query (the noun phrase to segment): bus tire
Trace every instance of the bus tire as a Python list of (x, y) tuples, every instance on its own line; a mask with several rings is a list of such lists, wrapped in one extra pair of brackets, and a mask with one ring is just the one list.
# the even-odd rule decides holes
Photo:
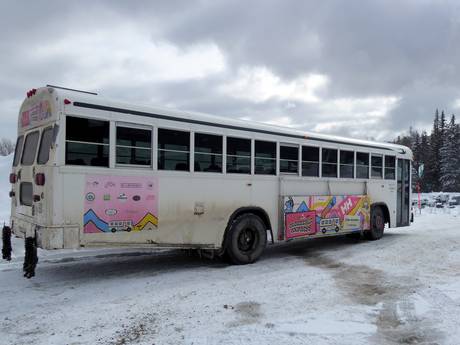
[(379, 240), (383, 236), (385, 224), (385, 219), (383, 211), (381, 207), (377, 206), (371, 209), (371, 223), (370, 225), (371, 229), (367, 231), (364, 232), (365, 238), (369, 240)]
[(266, 246), (267, 240), (266, 227), (261, 218), (254, 214), (250, 213), (246, 213), (236, 217), (228, 230), (227, 235), (225, 255), (231, 263), (239, 265), (252, 263), (256, 261), (261, 255)]

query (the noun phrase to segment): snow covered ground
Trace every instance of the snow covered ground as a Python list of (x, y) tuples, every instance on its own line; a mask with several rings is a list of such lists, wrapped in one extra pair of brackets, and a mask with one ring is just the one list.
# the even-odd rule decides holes
[[(229, 266), (221, 262), (202, 259), (181, 251), (120, 250), (39, 251), (40, 260), (35, 278), (28, 280), (22, 277), (23, 240), (14, 239), (13, 261), (0, 263), (0, 344), (257, 344), (459, 344), (460, 335), (460, 208), (452, 209), (424, 209), (411, 227), (389, 230), (380, 241), (370, 242), (339, 238), (297, 242), (269, 248), (258, 263), (245, 266)], [(11, 157), (0, 159), (0, 219), (8, 219), (9, 204), (7, 179)]]
[(459, 344), (460, 333), (460, 209), (434, 210), (431, 214), (427, 209), (411, 227), (388, 231), (380, 241), (370, 242), (339, 238), (297, 242), (269, 248), (259, 262), (246, 266), (229, 266), (220, 262), (201, 259), (180, 251), (119, 251), (39, 252), (40, 260), (35, 279), (27, 280), (22, 277), (22, 240), (14, 239), (15, 255), (11, 263), (0, 263), (0, 344), (281, 344)]

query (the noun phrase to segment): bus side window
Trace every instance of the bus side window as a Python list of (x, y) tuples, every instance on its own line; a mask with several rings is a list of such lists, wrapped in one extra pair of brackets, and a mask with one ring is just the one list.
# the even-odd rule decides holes
[(276, 142), (261, 141), (257, 140), (255, 142), (255, 174), (276, 175)]
[(190, 158), (190, 133), (183, 131), (164, 129), (158, 128), (158, 170), (169, 170), (190, 171), (189, 156)]
[(306, 176), (319, 177), (319, 147), (307, 146), (302, 146), (302, 176)]
[(218, 135), (205, 134), (199, 133), (195, 133), (194, 162), (194, 171), (201, 172), (222, 172), (222, 153), (223, 137)]
[(368, 179), (369, 177), (369, 153), (360, 152), (356, 152), (356, 172), (357, 178), (361, 178)]
[(109, 121), (97, 120), (67, 116), (66, 121), (66, 164), (73, 165), (81, 165), (109, 167)]
[(45, 128), (42, 133), (37, 161), (38, 164), (45, 164), (48, 162), (53, 136), (53, 127), (49, 127)]
[(337, 177), (337, 166), (338, 162), (337, 157), (338, 159), (337, 149), (333, 149), (323, 148), (322, 151), (322, 177)]
[(383, 159), (382, 155), (371, 154), (371, 176), (372, 178), (381, 179), (383, 178)]
[(343, 178), (354, 178), (354, 152), (352, 151), (345, 151), (341, 150), (340, 153), (340, 177)]
[(299, 150), (298, 146), (294, 146), (280, 145), (280, 173), (291, 174), (298, 174), (298, 170), (299, 164), (298, 165), (299, 154)]
[(143, 129), (120, 126), (116, 126), (116, 163), (119, 164), (134, 165), (151, 166), (152, 146), (152, 131), (148, 129)]
[(385, 156), (385, 179), (394, 180), (396, 176), (395, 170), (396, 160), (395, 156)]
[(227, 137), (227, 159), (226, 168), (227, 173), (251, 174), (251, 140), (249, 139)]

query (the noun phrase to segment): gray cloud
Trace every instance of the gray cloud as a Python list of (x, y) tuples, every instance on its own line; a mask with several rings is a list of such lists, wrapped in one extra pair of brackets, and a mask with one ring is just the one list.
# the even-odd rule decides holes
[[(101, 1), (84, 3), (53, 1), (42, 3), (0, 3), (0, 67), (0, 107), (6, 126), (0, 127), (0, 136), (13, 136), (19, 104), (27, 89), (48, 83), (52, 83), (79, 88), (103, 88), (101, 93), (110, 97), (145, 103), (154, 103), (233, 117), (244, 117), (262, 121), (289, 118), (288, 124), (309, 130), (318, 129), (332, 133), (362, 137), (376, 136), (388, 140), (411, 125), (428, 127), (435, 108), (445, 108), (448, 113), (456, 111), (451, 106), (460, 96), (459, 76), (460, 46), (460, 7), (456, 1), (289, 1), (178, 1), (148, 2)], [(141, 49), (160, 42), (178, 49), (172, 53), (180, 56), (199, 49), (200, 44), (217, 46), (225, 61), (225, 69), (198, 77), (170, 80), (160, 78), (153, 68), (151, 80), (147, 77), (140, 80), (132, 70), (137, 64), (149, 62), (149, 55), (142, 60), (135, 59), (147, 53)], [(319, 102), (305, 102), (278, 97), (272, 97), (256, 102), (221, 92), (222, 86), (235, 81), (244, 69), (266, 68), (283, 86), (298, 82), (300, 77), (313, 74), (326, 76), (327, 86), (316, 91)], [(129, 38), (121, 37), (124, 25), (142, 33), (139, 49), (130, 53)], [(362, 121), (380, 110), (383, 115), (368, 123)], [(392, 106), (382, 106), (386, 99), (397, 99)], [(353, 103), (350, 109), (341, 108), (345, 99)], [(91, 51), (92, 44), (107, 46), (105, 50), (101, 48)], [(103, 32), (102, 41), (93, 41)], [(106, 78), (113, 74), (121, 77)], [(373, 99), (376, 109), (372, 111)]]

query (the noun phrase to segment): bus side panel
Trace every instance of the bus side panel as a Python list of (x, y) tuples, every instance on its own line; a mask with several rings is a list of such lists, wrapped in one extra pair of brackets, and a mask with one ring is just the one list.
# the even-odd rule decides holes
[(277, 222), (277, 202), (276, 198), (278, 186), (275, 178), (259, 178), (255, 181), (249, 176), (227, 176), (224, 182), (222, 176), (203, 174), (196, 174), (188, 178), (169, 176), (160, 177), (160, 204), (159, 231), (154, 240), (159, 243), (175, 243), (179, 244), (208, 245), (219, 249), (223, 241), (224, 233), (231, 215), (240, 208), (253, 206), (263, 208), (268, 214), (273, 225)]
[[(116, 171), (121, 176), (157, 176), (158, 186), (158, 219), (157, 226), (147, 230), (127, 232), (98, 232), (88, 233), (84, 231), (83, 219), (85, 211), (85, 187), (88, 182), (84, 171), (78, 172), (79, 168), (63, 167), (61, 175), (62, 182), (57, 199), (62, 200), (62, 206), (58, 206), (56, 210), (59, 215), (55, 217), (56, 224), (62, 224), (66, 228), (73, 228), (77, 226), (80, 230), (80, 241), (82, 246), (93, 245), (123, 245), (148, 244), (162, 246), (170, 246), (220, 248), (222, 244), (224, 233), (231, 215), (239, 208), (254, 206), (262, 208), (268, 213), (272, 225), (277, 224), (278, 210), (278, 182), (276, 177), (259, 177), (255, 181), (249, 175), (243, 176), (227, 176), (223, 182), (222, 175), (212, 174), (190, 174), (165, 172), (160, 174), (141, 172), (137, 171), (133, 173), (126, 170)], [(104, 176), (105, 169), (101, 169), (96, 172)]]
[(396, 200), (397, 196), (396, 191), (396, 180), (370, 180), (368, 183), (368, 194), (370, 197), (373, 204), (382, 204), (387, 206), (388, 208), (390, 219), (390, 227), (397, 227), (396, 216)]

